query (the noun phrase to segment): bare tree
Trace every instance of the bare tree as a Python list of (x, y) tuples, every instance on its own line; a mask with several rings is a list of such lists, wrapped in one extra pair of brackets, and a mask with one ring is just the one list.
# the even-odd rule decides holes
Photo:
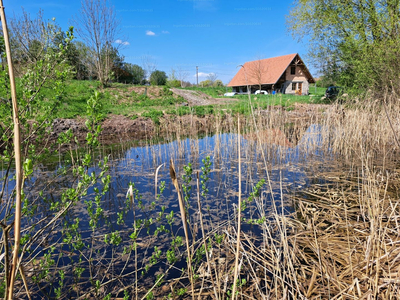
[(145, 71), (145, 76), (147, 80), (149, 80), (151, 75), (157, 68), (157, 66), (155, 60), (152, 56), (147, 54), (148, 55), (143, 55), (141, 59), (142, 61), (142, 66)]
[(207, 78), (210, 82), (211, 87), (217, 79), (218, 77), (216, 73), (209, 73), (207, 77)]
[(82, 0), (80, 14), (74, 21), (77, 26), (77, 32), (89, 49), (96, 75), (102, 87), (104, 87), (111, 80), (113, 63), (112, 55), (115, 48), (111, 45), (114, 43), (119, 32), (119, 21), (117, 20), (114, 8), (108, 0)]
[(249, 63), (248, 66), (248, 70), (247, 70), (249, 78), (249, 85), (259, 85), (259, 90), (263, 89), (261, 87), (263, 83), (263, 77), (265, 77), (265, 73), (267, 72), (267, 68), (263, 63), (261, 58), (257, 60)]
[(179, 79), (181, 83), (181, 87), (183, 88), (186, 87), (185, 79), (189, 76), (189, 72), (184, 70), (180, 67), (178, 67), (178, 81)]

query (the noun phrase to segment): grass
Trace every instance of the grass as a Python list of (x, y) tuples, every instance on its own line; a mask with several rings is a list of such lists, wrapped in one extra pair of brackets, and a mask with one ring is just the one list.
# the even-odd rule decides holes
[[(238, 95), (234, 97), (239, 101), (233, 101), (228, 104), (219, 104), (203, 106), (195, 106), (191, 107), (179, 106), (182, 103), (187, 101), (181, 97), (174, 97), (169, 89), (165, 87), (159, 91), (159, 95), (154, 95), (154, 90), (150, 90), (145, 96), (143, 92), (135, 92), (132, 85), (113, 83), (111, 87), (101, 90), (101, 97), (103, 105), (103, 113), (105, 117), (109, 114), (123, 115), (132, 118), (136, 118), (139, 116), (150, 118), (157, 124), (159, 124), (159, 118), (165, 114), (169, 114), (181, 116), (192, 114), (202, 118), (206, 115), (218, 113), (222, 110), (230, 112), (234, 114), (238, 113), (248, 115), (251, 111), (248, 105), (248, 99), (247, 95)], [(71, 80), (66, 83), (65, 96), (62, 102), (62, 108), (56, 113), (55, 117), (60, 118), (74, 118), (86, 115), (86, 102), (93, 94), (95, 90), (99, 90), (99, 85), (97, 81), (87, 81)], [(325, 89), (321, 88), (317, 88), (317, 93), (309, 96), (281, 95), (283, 94), (271, 95), (251, 95), (253, 105), (257, 108), (262, 109), (266, 109), (270, 106), (282, 106), (289, 110), (293, 107), (294, 103), (325, 103), (321, 98)], [(231, 88), (223, 87), (209, 87), (205, 88), (197, 87), (190, 87), (189, 89), (203, 92), (215, 98), (222, 97), (225, 92)], [(43, 92), (44, 97), (51, 98), (52, 91), (44, 89)], [(142, 87), (143, 91), (145, 88), (154, 89), (152, 87)], [(315, 91), (312, 87), (309, 91)]]

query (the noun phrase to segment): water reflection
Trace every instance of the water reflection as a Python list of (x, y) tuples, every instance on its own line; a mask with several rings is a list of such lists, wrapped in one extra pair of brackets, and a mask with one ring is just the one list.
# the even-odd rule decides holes
[[(135, 269), (130, 260), (123, 261), (125, 254), (122, 249), (130, 246), (134, 220), (156, 218), (163, 210), (163, 218), (159, 221), (150, 224), (149, 228), (140, 232), (137, 242), (139, 263), (138, 268), (143, 268), (150, 254), (146, 252), (155, 245), (165, 253), (170, 247), (171, 235), (161, 233), (154, 237), (156, 227), (161, 224), (167, 226), (165, 215), (174, 212), (175, 216), (179, 216), (178, 198), (169, 173), (169, 160), (174, 159), (177, 174), (181, 183), (185, 165), (192, 164), (193, 168), (189, 215), (193, 235), (200, 236), (196, 191), (196, 175), (204, 165), (203, 160), (209, 155), (211, 162), (211, 170), (207, 197), (201, 197), (206, 232), (210, 232), (222, 223), (231, 221), (234, 215), (238, 198), (238, 145), (241, 149), (242, 183), (242, 197), (247, 198), (259, 180), (270, 178), (270, 183), (263, 186), (261, 196), (257, 203), (250, 204), (243, 214), (246, 219), (260, 218), (272, 211), (271, 201), (275, 201), (275, 206), (284, 211), (292, 211), (291, 203), (284, 196), (308, 185), (311, 180), (307, 175), (314, 166), (319, 166), (332, 158), (320, 149), (322, 143), (321, 132), (323, 128), (319, 125), (312, 125), (296, 140), (287, 137), (283, 131), (275, 129), (261, 131), (257, 134), (239, 136), (233, 133), (216, 134), (197, 139), (177, 139), (168, 143), (145, 146), (136, 146), (110, 152), (104, 151), (103, 157), (109, 155), (110, 190), (101, 198), (101, 207), (104, 212), (104, 218), (99, 221), (100, 226), (91, 233), (87, 203), (83, 202), (94, 198), (96, 188), (102, 189), (99, 183), (89, 188), (87, 196), (81, 200), (47, 233), (46, 244), (41, 243), (28, 255), (41, 257), (44, 251), (48, 251), (48, 244), (60, 245), (53, 255), (67, 253), (67, 255), (57, 260), (59, 265), (72, 274), (73, 264), (79, 261), (79, 255), (90, 257), (100, 265), (113, 261), (113, 271), (116, 277), (121, 273), (127, 274)], [(31, 205), (40, 205), (37, 215), (25, 217), (23, 226), (32, 225), (44, 218), (51, 219), (54, 212), (49, 210), (49, 205), (59, 200), (62, 191), (77, 184), (73, 176), (62, 174), (64, 166), (61, 160), (54, 171), (54, 164), (46, 166), (44, 163), (26, 183), (26, 193)], [(63, 240), (65, 235), (62, 231), (78, 219), (79, 225), (76, 234), (81, 236), (86, 246), (78, 251), (73, 252), (71, 245)], [(126, 206), (126, 194), (130, 183), (134, 183), (145, 207), (139, 210), (138, 199), (135, 195), (135, 207), (130, 209), (119, 223), (119, 214)], [(104, 242), (105, 234), (118, 231), (123, 241), (115, 248)], [(165, 189), (159, 200), (156, 200), (155, 182), (155, 171), (161, 165), (158, 175), (158, 183), (165, 181)], [(169, 228), (174, 234), (183, 236), (180, 219), (176, 217)], [(81, 268), (97, 270), (97, 265), (84, 260), (78, 264)], [(88, 171), (97, 173), (101, 170), (93, 165)], [(13, 190), (13, 181), (6, 188), (7, 194)], [(244, 230), (252, 230), (257, 234), (256, 227), (244, 226)], [(44, 226), (47, 222), (37, 223), (36, 230)], [(132, 280), (127, 277), (125, 285), (132, 284)], [(262, 136), (261, 143), (257, 142), (257, 136)], [(37, 196), (43, 191), (43, 198)], [(4, 206), (0, 214), (5, 214)], [(10, 171), (9, 178), (15, 175)], [(94, 247), (97, 252), (93, 254)]]
[[(169, 162), (171, 158), (175, 161), (178, 176), (183, 175), (183, 166), (192, 163), (194, 171), (192, 185), (192, 207), (196, 207), (195, 186), (195, 175), (203, 165), (202, 161), (206, 156), (210, 156), (212, 164), (212, 171), (210, 175), (209, 188), (210, 195), (206, 199), (202, 199), (203, 205), (216, 214), (222, 220), (226, 219), (232, 212), (233, 204), (237, 202), (238, 186), (238, 135), (228, 133), (209, 136), (196, 140), (190, 139), (177, 140), (170, 143), (145, 147), (133, 147), (125, 151), (122, 157), (111, 161), (110, 173), (113, 178), (110, 191), (106, 198), (110, 215), (115, 217), (115, 213), (123, 203), (129, 183), (133, 182), (147, 204), (155, 200), (155, 171), (159, 165), (163, 165), (158, 174), (158, 180), (167, 182), (160, 205), (165, 205), (167, 208), (166, 212), (173, 210), (178, 213), (178, 202), (175, 190), (169, 177)], [(310, 156), (314, 162), (326, 160), (325, 154), (319, 151), (322, 142), (320, 125), (312, 125), (304, 133), (297, 145), (292, 145), (280, 130), (270, 131), (278, 141), (285, 141), (272, 144), (265, 142), (260, 145), (248, 135), (241, 136), (239, 140), (242, 151), (242, 183), (243, 197), (248, 197), (254, 185), (261, 179), (266, 179), (266, 170), (270, 175), (272, 192), (268, 185), (264, 185), (264, 197), (273, 194), (274, 200), (279, 202), (281, 198), (281, 193), (306, 186), (309, 182), (304, 167), (309, 168)], [(262, 151), (263, 149), (268, 166), (265, 166)], [(269, 204), (266, 200), (264, 209), (268, 209)]]

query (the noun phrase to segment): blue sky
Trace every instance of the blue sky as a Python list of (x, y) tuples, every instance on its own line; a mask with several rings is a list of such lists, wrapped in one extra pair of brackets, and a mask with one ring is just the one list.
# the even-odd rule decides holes
[[(120, 23), (120, 34), (118, 38), (126, 44), (120, 51), (125, 57), (126, 62), (142, 65), (144, 56), (149, 57), (155, 64), (158, 69), (170, 74), (171, 68), (185, 70), (188, 75), (186, 80), (195, 82), (196, 66), (199, 66), (199, 81), (205, 80), (208, 73), (215, 73), (226, 85), (237, 72), (237, 66), (248, 61), (294, 53), (299, 53), (304, 60), (307, 52), (306, 44), (295, 41), (287, 32), (285, 24), (285, 18), (292, 4), (293, 0), (269, 1), (254, 0), (244, 1), (232, 0), (228, 1), (216, 0), (166, 0), (129, 1), (116, 0), (112, 1)], [(80, 10), (80, 0), (58, 1), (41, 1), (25, 0), (19, 1), (3, 0), (8, 17), (21, 14), (21, 6), (33, 16), (42, 8), (45, 18), (55, 17), (58, 24), (65, 30), (71, 22), (72, 17)], [(312, 67), (308, 66), (315, 77)]]

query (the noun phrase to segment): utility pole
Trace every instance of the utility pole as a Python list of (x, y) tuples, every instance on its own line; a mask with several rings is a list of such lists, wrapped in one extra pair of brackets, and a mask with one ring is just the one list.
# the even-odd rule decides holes
[(196, 71), (197, 83), (197, 87), (198, 85), (198, 66), (196, 66)]

